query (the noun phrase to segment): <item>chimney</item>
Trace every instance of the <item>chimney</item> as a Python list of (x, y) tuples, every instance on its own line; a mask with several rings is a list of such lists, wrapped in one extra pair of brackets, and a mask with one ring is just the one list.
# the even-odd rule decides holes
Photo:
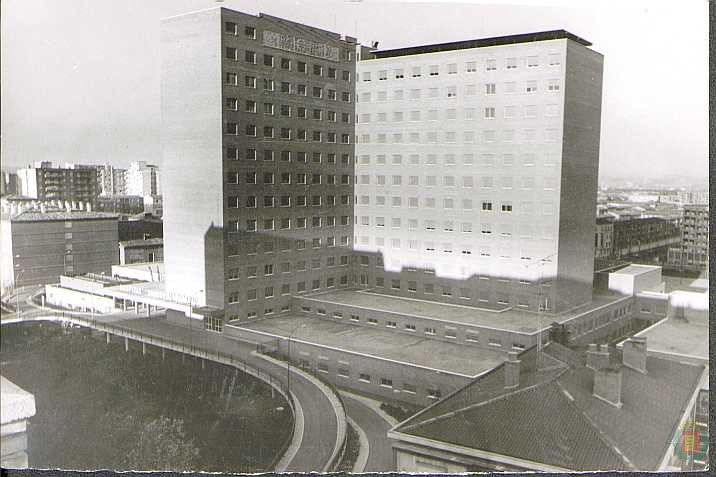
[(92, 207), (90, 202), (87, 202), (86, 204), (86, 208), (87, 212), (91, 212), (92, 211)]
[(622, 405), (621, 399), (622, 373), (621, 367), (605, 367), (594, 371), (593, 396), (606, 402), (620, 409)]
[(596, 370), (608, 367), (610, 362), (609, 353), (607, 346), (602, 346), (598, 344), (590, 344), (586, 356), (586, 366), (591, 369)]
[(521, 360), (517, 359), (518, 353), (514, 351), (510, 351), (508, 354), (508, 360), (504, 363), (505, 389), (515, 388), (519, 385), (520, 369), (520, 361)]
[(40, 207), (41, 213), (45, 214), (44, 213), (46, 212), (46, 208), (44, 203), (40, 203)]
[(632, 337), (625, 342), (623, 346), (623, 365), (628, 367), (643, 374), (647, 373), (646, 365), (647, 351), (646, 337)]

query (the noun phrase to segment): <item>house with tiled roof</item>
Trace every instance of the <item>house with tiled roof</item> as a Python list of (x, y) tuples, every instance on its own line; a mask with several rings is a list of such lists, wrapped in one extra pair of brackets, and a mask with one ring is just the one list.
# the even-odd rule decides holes
[(645, 471), (668, 470), (675, 445), (694, 405), (700, 384), (707, 376), (706, 367), (648, 355), (644, 338), (638, 338), (625, 342), (621, 350), (593, 345), (582, 354), (554, 342), (518, 353), (513, 352), (506, 362), (390, 430), (389, 437), (395, 439), (394, 450), (397, 470), (403, 472), (526, 471), (593, 471), (602, 470)]

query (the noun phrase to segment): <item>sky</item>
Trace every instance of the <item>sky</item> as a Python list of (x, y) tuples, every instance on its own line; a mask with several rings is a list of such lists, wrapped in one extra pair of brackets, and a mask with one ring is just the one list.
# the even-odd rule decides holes
[(40, 160), (125, 166), (137, 159), (161, 164), (160, 150), (159, 55), (159, 20), (164, 17), (219, 6), (254, 13), (262, 12), (357, 37), (364, 45), (377, 40), (381, 49), (563, 28), (594, 43), (592, 48), (605, 55), (600, 158), (600, 177), (660, 179), (676, 176), (708, 181), (708, 0), (657, 1), (505, 0), (480, 1), (292, 0), (122, 0), (3, 0), (0, 19), (1, 157), (3, 168), (19, 167)]

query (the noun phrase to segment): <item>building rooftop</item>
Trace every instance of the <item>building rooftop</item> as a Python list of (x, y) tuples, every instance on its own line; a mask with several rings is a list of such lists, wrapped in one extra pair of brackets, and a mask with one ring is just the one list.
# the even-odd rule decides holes
[[(396, 427), (393, 432), (420, 437), (436, 442), (508, 456), (571, 470), (657, 470), (677, 430), (682, 414), (701, 379), (704, 367), (651, 356), (647, 357), (647, 374), (622, 366), (621, 407), (616, 407), (592, 395), (594, 371), (586, 367), (584, 355), (552, 342), (538, 353), (534, 347), (522, 353), (520, 383), (517, 388), (504, 389), (504, 366), (500, 366), (480, 377), (464, 388), (429, 407)], [(538, 358), (542, 360), (542, 366), (534, 366)]]
[(289, 314), (253, 322), (233, 322), (226, 326), (234, 326), (264, 333), (269, 337), (287, 337), (290, 333), (292, 341), (303, 342), (363, 355), (460, 375), (467, 377), (473, 377), (500, 364), (506, 357), (505, 353), (477, 347), (465, 346), (371, 327), (351, 325), (299, 314)]
[(511, 307), (501, 310), (495, 310), (393, 296), (378, 293), (373, 290), (335, 290), (301, 297), (307, 299), (399, 314), (427, 318), (448, 323), (454, 323), (532, 334), (541, 329), (549, 328), (552, 321), (563, 322), (575, 316), (620, 298), (621, 296), (609, 294), (593, 296), (593, 302), (562, 313), (554, 314), (523, 311)]
[(31, 418), (36, 413), (34, 395), (24, 390), (3, 376), (0, 376), (0, 423), (3, 425), (19, 420)]
[(124, 241), (121, 241), (118, 243), (126, 248), (136, 247), (139, 248), (149, 246), (158, 246), (163, 245), (163, 238), (151, 238), (147, 239), (140, 239)]
[(455, 50), (496, 46), (549, 40), (564, 39), (569, 39), (585, 46), (590, 46), (593, 44), (565, 30), (552, 30), (547, 31), (483, 38), (444, 43), (415, 46), (395, 49), (374, 51), (370, 54), (377, 59), (383, 58), (421, 54)]
[(26, 211), (11, 218), (12, 222), (31, 222), (54, 221), (72, 221), (79, 220), (118, 219), (118, 214), (90, 211), (74, 211), (70, 212), (64, 211), (47, 212), (33, 211)]
[(658, 322), (636, 334), (647, 338), (649, 351), (661, 355), (671, 355), (677, 358), (687, 357), (705, 361), (709, 361), (709, 331), (708, 312), (702, 313), (691, 313), (687, 319), (682, 319), (671, 317)]
[(634, 264), (630, 264), (630, 265), (624, 268), (618, 270), (610, 273), (628, 275), (634, 276), (639, 275), (646, 273), (652, 272), (655, 270), (660, 270), (661, 267), (655, 266)]

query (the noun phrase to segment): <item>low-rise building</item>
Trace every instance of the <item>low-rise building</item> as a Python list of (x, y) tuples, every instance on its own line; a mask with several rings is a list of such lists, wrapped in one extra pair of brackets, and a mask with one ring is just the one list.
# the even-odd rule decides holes
[(163, 238), (150, 238), (144, 239), (124, 241), (119, 241), (119, 262), (121, 265), (146, 262), (163, 262)]
[(29, 420), (36, 414), (35, 400), (34, 396), (4, 377), (0, 375), (0, 438), (2, 442), (0, 449), (0, 464), (1, 468), (23, 469), (29, 467), (28, 454), (28, 442), (27, 435)]
[(610, 470), (637, 471), (678, 470), (670, 463), (676, 447), (685, 439), (684, 425), (692, 412), (706, 371), (705, 366), (678, 362), (647, 354), (646, 340), (636, 339), (626, 342), (623, 351), (593, 345), (583, 354), (554, 343), (513, 354), (497, 368), (479, 377), (467, 386), (420, 412), (389, 431), (389, 437), (395, 439), (394, 452), (397, 472), (529, 471), (549, 471), (553, 472)]
[(117, 244), (117, 215), (98, 212), (77, 211), (63, 212), (26, 211), (13, 216), (5, 216), (1, 222), (2, 246), (3, 287), (54, 283), (58, 282), (61, 275), (71, 275), (89, 273), (109, 273), (112, 265), (118, 263)]

